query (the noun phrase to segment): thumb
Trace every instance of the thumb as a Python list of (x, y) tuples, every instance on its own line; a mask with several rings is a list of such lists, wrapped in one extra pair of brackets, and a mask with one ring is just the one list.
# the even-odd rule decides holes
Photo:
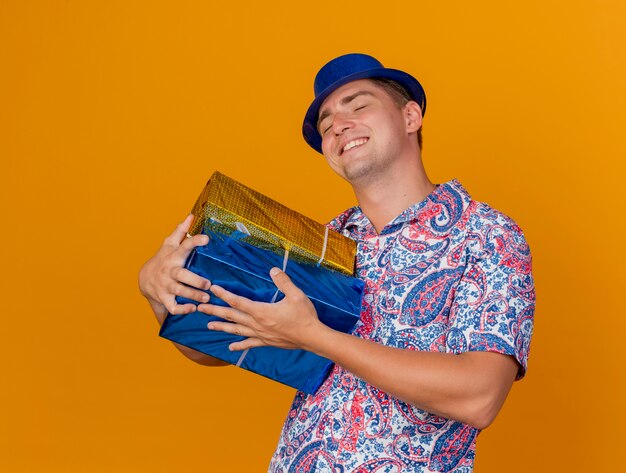
[(275, 267), (270, 270), (270, 275), (273, 281), (276, 286), (286, 297), (299, 295), (304, 293), (294, 284), (286, 273), (278, 268)]
[(169, 244), (178, 246), (182, 240), (186, 237), (188, 231), (192, 223), (194, 216), (195, 215), (191, 214), (186, 217), (184, 221), (177, 225), (176, 229), (165, 239)]

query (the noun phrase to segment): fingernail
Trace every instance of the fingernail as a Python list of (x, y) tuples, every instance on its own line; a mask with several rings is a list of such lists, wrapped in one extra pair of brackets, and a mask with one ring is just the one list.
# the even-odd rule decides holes
[(208, 323), (207, 326), (208, 329), (211, 330), (213, 329), (212, 323)]
[(202, 301), (204, 302), (208, 302), (210, 298), (211, 297), (207, 294), (206, 294), (202, 296)]
[(280, 273), (282, 271), (279, 268), (275, 267), (270, 270), (270, 275), (274, 276)]

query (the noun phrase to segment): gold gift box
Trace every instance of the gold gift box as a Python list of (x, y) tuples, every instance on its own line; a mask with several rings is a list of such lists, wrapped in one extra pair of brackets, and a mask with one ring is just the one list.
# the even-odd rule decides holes
[(354, 272), (356, 245), (354, 241), (248, 187), (216, 171), (208, 181), (192, 210), (195, 217), (189, 232), (192, 236), (202, 232), (205, 223), (211, 220), (219, 222), (233, 229), (243, 230), (255, 238), (280, 249), (289, 251), (289, 257), (299, 259), (350, 275)]

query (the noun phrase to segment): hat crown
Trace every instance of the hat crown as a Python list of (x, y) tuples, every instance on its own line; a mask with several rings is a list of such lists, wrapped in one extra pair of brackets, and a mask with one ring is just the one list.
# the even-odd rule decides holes
[(314, 85), (314, 93), (316, 97), (331, 85), (350, 75), (361, 72), (376, 69), (382, 69), (384, 66), (378, 60), (371, 56), (365, 54), (355, 53), (351, 53), (333, 59), (320, 69), (315, 78)]

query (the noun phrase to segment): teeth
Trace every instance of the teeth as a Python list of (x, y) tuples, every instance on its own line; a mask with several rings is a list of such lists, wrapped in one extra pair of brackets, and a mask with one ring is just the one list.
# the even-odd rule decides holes
[(355, 147), (363, 144), (367, 142), (367, 138), (363, 138), (355, 140), (354, 140), (345, 145), (342, 151), (344, 152), (349, 150)]

